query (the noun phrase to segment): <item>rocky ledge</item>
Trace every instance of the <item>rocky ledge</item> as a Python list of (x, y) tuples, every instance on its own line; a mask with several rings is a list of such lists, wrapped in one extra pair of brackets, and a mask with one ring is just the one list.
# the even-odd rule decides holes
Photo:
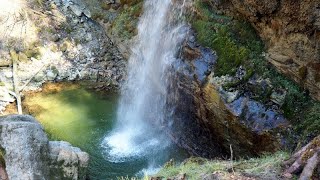
[(86, 179), (87, 175), (87, 170), (89, 159), (89, 155), (85, 152), (81, 151), (79, 148), (73, 147), (68, 142), (53, 141), (49, 141), (45, 133), (43, 128), (33, 117), (25, 115), (12, 115), (0, 117), (0, 148), (2, 152), (4, 161), (3, 166), (0, 166), (0, 177), (3, 179), (17, 180), (24, 179), (36, 180), (53, 179)]

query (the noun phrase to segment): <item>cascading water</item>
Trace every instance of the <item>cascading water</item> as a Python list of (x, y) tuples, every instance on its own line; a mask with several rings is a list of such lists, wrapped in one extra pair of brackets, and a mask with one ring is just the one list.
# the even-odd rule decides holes
[(120, 101), (117, 116), (117, 124), (115, 129), (107, 135), (102, 144), (107, 149), (108, 155), (108, 160), (115, 162), (122, 162), (138, 157), (145, 156), (169, 145), (170, 141), (166, 135), (160, 131), (163, 126), (168, 82), (168, 71), (175, 60), (180, 46), (186, 35), (188, 29), (181, 20), (186, 2), (186, 0), (146, 0), (144, 4), (144, 13), (140, 19), (137, 38), (132, 48), (132, 54), (129, 60), (128, 71), (128, 77), (122, 88)]

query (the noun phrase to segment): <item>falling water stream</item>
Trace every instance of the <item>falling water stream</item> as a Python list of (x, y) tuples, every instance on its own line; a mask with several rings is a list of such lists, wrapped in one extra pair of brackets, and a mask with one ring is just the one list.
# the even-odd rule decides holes
[(161, 127), (163, 126), (165, 109), (168, 80), (168, 71), (174, 61), (180, 45), (185, 38), (188, 28), (182, 23), (181, 18), (185, 4), (185, 0), (178, 1), (166, 0), (146, 0), (144, 6), (144, 13), (140, 19), (136, 41), (132, 47), (132, 54), (129, 60), (128, 71), (128, 78), (121, 90), (121, 94), (120, 101), (117, 113), (117, 124), (115, 129), (110, 133), (106, 137), (102, 143), (107, 152), (107, 157), (110, 161), (119, 162), (133, 160), (138, 157), (148, 156), (168, 147), (171, 143), (167, 136), (162, 131)]

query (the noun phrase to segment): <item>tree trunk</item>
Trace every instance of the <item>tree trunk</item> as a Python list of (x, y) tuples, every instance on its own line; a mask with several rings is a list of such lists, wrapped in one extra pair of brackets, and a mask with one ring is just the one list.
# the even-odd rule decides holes
[(22, 110), (21, 99), (19, 85), (18, 85), (19, 83), (17, 71), (17, 61), (13, 59), (12, 61), (13, 77), (13, 82), (14, 90), (16, 95), (17, 105), (18, 114), (22, 114)]

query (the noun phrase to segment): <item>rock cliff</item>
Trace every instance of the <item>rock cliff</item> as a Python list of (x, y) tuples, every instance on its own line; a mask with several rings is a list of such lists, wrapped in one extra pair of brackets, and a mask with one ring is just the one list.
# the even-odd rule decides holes
[(215, 10), (230, 16), (247, 20), (253, 25), (258, 32), (261, 38), (266, 42), (267, 48), (267, 60), (273, 64), (277, 69), (279, 71), (309, 90), (311, 95), (315, 99), (320, 100), (320, 48), (319, 44), (320, 40), (320, 1), (316, 0), (299, 1), (283, 0), (262, 1), (256, 0), (243, 0), (245, 1), (233, 0), (221, 1), (217, 0), (213, 0), (209, 2)]

